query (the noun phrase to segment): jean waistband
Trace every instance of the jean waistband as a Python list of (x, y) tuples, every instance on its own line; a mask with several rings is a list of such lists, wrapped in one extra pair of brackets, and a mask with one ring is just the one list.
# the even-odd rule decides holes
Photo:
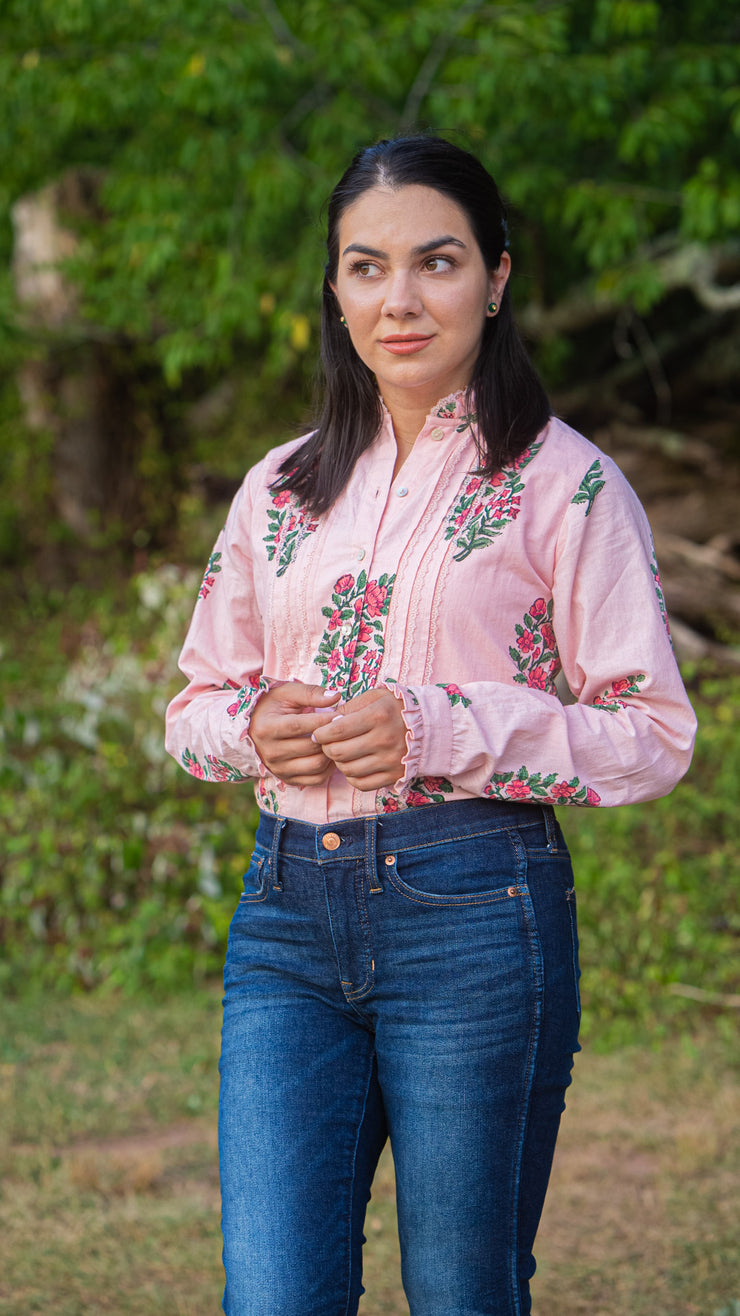
[(261, 812), (256, 840), (276, 856), (279, 849), (284, 854), (324, 862), (354, 860), (371, 849), (382, 855), (439, 843), (468, 839), (472, 836), (508, 829), (539, 828), (548, 848), (555, 843), (558, 830), (552, 805), (471, 799), (455, 801), (392, 813), (342, 819), (332, 823), (316, 824)]

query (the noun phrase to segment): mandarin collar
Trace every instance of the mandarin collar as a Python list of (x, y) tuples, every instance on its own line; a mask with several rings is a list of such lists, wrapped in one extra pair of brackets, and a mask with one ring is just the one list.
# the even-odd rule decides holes
[[(432, 427), (437, 430), (441, 427), (449, 434), (463, 431), (476, 423), (475, 401), (468, 389), (464, 388), (448, 395), (439, 400), (428, 413), (420, 434)], [(391, 415), (381, 396), (380, 401), (385, 423), (391, 423)]]

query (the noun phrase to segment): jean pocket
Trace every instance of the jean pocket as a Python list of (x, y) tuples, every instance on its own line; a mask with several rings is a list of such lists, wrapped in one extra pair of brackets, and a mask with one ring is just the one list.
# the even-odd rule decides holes
[(240, 897), (239, 905), (265, 899), (268, 891), (269, 857), (269, 852), (256, 849), (252, 855), (249, 866), (243, 877), (244, 890)]
[(398, 893), (417, 903), (447, 906), (489, 904), (518, 894), (526, 875), (526, 862), (523, 847), (515, 834), (504, 830), (479, 836), (403, 850), (385, 857), (381, 865), (390, 884)]

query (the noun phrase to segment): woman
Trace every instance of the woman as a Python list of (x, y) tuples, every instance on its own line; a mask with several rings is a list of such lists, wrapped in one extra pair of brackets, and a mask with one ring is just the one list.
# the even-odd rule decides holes
[[(394, 1152), (404, 1287), (412, 1316), (506, 1316), (529, 1312), (532, 1252), (579, 1027), (577, 944), (571, 867), (552, 805), (616, 805), (667, 793), (689, 766), (695, 723), (673, 657), (649, 529), (638, 501), (611, 460), (555, 418), (511, 321), (505, 213), (495, 185), (477, 159), (440, 139), (417, 137), (380, 143), (357, 155), (331, 197), (321, 329), (326, 401), (316, 432), (273, 451), (246, 476), (210, 562), (180, 663), (190, 682), (168, 710), (168, 748), (192, 774), (217, 781), (255, 778), (261, 818), (226, 961), (220, 1120), (226, 1313), (242, 1316), (348, 1316), (360, 1301), (363, 1220), (377, 1158), (388, 1135)], [(554, 687), (560, 667), (577, 702), (563, 706)]]

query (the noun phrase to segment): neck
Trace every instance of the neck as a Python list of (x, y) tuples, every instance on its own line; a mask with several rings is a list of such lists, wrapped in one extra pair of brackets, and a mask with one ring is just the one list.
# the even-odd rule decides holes
[(427, 393), (422, 396), (410, 395), (410, 390), (401, 390), (397, 393), (385, 389), (380, 391), (385, 405), (391, 417), (399, 453), (399, 460), (397, 467), (404, 461), (413, 447), (431, 409), (444, 393), (437, 393), (436, 389), (433, 396)]

